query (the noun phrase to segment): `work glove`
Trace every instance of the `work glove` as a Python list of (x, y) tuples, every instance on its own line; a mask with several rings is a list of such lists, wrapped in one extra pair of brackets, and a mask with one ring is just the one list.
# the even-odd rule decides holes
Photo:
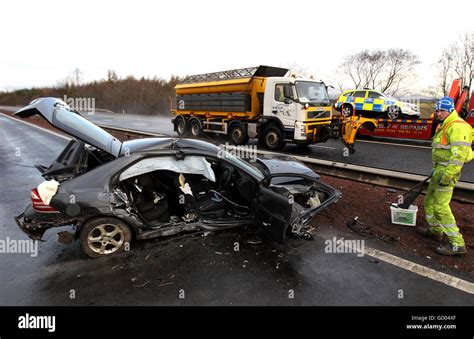
[(439, 180), (440, 187), (441, 186), (447, 186), (451, 185), (454, 180), (454, 177), (450, 175), (446, 174), (442, 174)]

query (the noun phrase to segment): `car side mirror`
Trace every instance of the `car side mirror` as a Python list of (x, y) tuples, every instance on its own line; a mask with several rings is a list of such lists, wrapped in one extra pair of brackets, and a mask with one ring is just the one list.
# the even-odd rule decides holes
[(284, 102), (285, 104), (289, 104), (293, 103), (293, 100), (292, 99), (287, 97), (288, 98), (285, 98)]

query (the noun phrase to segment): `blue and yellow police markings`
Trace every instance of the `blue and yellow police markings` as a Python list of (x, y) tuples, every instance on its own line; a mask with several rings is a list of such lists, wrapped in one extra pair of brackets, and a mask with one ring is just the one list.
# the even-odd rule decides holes
[(346, 97), (343, 96), (336, 104), (336, 107), (339, 108), (341, 107), (343, 103), (349, 103), (353, 104), (356, 110), (361, 111), (365, 111), (384, 112), (389, 106), (394, 105), (397, 101), (386, 99), (360, 98), (355, 98), (350, 96)]

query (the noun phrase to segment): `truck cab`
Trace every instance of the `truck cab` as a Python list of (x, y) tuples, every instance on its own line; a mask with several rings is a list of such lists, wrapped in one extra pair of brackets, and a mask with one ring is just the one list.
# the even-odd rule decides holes
[(303, 145), (323, 141), (324, 134), (318, 126), (322, 127), (331, 123), (332, 117), (332, 112), (326, 86), (323, 82), (320, 82), (309, 79), (289, 77), (271, 77), (266, 79), (262, 120), (269, 120), (273, 118), (284, 131), (284, 139)]

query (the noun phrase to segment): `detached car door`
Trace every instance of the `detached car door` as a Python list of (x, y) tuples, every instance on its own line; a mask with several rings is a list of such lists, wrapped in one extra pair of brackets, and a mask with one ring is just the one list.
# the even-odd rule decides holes
[(283, 243), (284, 242), (292, 211), (292, 206), (289, 199), (280, 194), (275, 192), (261, 184), (259, 188), (259, 194), (257, 201), (255, 214), (257, 223), (260, 227), (262, 232), (271, 239), (279, 243)]
[(290, 220), (293, 207), (293, 201), (292, 197), (286, 197), (274, 191), (269, 187), (273, 179), (278, 178), (278, 183), (282, 185), (281, 181), (288, 182), (297, 179), (304, 179), (312, 181), (316, 180), (320, 177), (316, 177), (304, 174), (296, 173), (285, 173), (275, 173), (267, 175), (259, 184), (259, 195), (257, 200), (256, 211), (255, 213), (258, 225), (260, 225), (262, 232), (273, 240), (279, 243), (283, 243), (286, 237), (287, 230), (290, 225)]

